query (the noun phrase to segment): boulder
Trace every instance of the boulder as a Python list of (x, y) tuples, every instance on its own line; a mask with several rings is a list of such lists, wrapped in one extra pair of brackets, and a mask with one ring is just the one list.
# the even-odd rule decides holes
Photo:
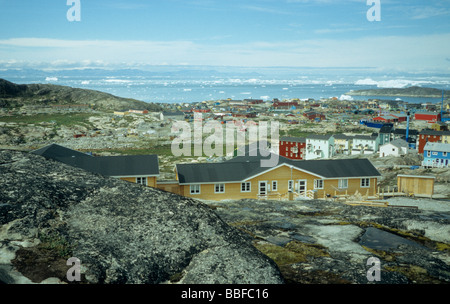
[(67, 259), (77, 257), (81, 263), (81, 281), (85, 283), (125, 283), (138, 284), (178, 283), (201, 284), (217, 283), (252, 284), (278, 284), (284, 282), (279, 270), (274, 262), (255, 248), (242, 232), (229, 226), (206, 205), (200, 202), (156, 189), (94, 174), (34, 155), (16, 151), (1, 150), (0, 158), (0, 281), (7, 283), (34, 282), (67, 282), (66, 275), (72, 265), (66, 266)]

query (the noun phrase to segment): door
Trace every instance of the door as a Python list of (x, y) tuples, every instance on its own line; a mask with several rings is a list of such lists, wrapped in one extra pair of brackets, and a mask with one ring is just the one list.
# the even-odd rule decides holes
[(259, 184), (259, 195), (262, 196), (266, 196), (267, 194), (267, 181), (260, 181)]
[(302, 194), (306, 196), (307, 186), (307, 180), (298, 180), (298, 193)]

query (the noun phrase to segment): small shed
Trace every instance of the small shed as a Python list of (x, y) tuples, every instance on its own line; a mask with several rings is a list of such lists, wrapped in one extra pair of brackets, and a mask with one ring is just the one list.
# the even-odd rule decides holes
[(397, 181), (398, 191), (405, 193), (408, 195), (421, 196), (432, 197), (434, 193), (434, 189), (435, 177), (433, 176), (406, 175), (397, 175)]

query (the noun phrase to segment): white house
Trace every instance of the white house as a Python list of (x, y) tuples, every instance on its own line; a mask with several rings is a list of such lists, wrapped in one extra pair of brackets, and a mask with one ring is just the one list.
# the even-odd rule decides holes
[(380, 157), (394, 156), (398, 156), (405, 155), (408, 153), (408, 144), (405, 140), (401, 139), (396, 139), (392, 141), (380, 146), (380, 150), (379, 153)]
[(317, 159), (327, 159), (331, 158), (334, 154), (334, 139), (333, 135), (309, 135), (306, 139), (306, 153), (305, 158), (306, 160)]
[(359, 154), (372, 154), (378, 152), (379, 146), (379, 136), (371, 136), (357, 135), (353, 137), (352, 153), (352, 155)]

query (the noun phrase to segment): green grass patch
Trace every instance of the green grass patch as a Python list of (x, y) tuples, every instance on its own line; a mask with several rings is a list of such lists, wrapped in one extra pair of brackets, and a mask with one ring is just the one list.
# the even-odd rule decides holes
[(329, 255), (325, 247), (318, 244), (309, 244), (297, 241), (291, 241), (283, 247), (272, 244), (266, 243), (256, 243), (255, 247), (274, 261), (278, 266), (282, 266), (287, 265), (304, 262), (307, 262), (309, 257), (314, 257), (329, 256)]
[(12, 123), (10, 122), (19, 123), (33, 124), (46, 123), (53, 124), (62, 126), (63, 125), (68, 127), (82, 124), (91, 126), (91, 123), (89, 122), (89, 118), (96, 115), (92, 113), (71, 113), (69, 114), (46, 114), (24, 115), (20, 115), (6, 116), (0, 117), (0, 122)]
[(58, 256), (66, 259), (72, 257), (72, 247), (66, 239), (56, 233), (39, 233), (38, 237), (41, 242), (39, 245), (39, 247), (45, 250), (49, 250), (53, 252)]

